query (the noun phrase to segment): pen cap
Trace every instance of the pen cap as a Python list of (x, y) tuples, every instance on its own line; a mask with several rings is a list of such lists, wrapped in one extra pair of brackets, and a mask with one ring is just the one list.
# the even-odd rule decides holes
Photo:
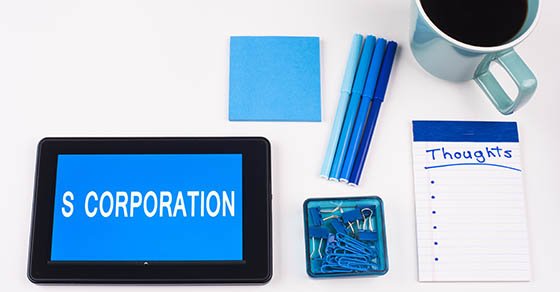
[(359, 34), (355, 34), (353, 37), (350, 52), (348, 57), (346, 70), (345, 72), (341, 90), (344, 92), (351, 92), (358, 63), (360, 57), (361, 47), (362, 49), (363, 36)]
[(373, 51), (375, 44), (375, 37), (370, 35), (366, 37), (365, 43), (363, 48), (357, 70), (352, 89), (352, 93), (355, 93), (361, 95), (364, 87)]
[(369, 69), (363, 94), (363, 96), (367, 97), (372, 100), (374, 93), (383, 60), (387, 42), (384, 38), (378, 38), (375, 47), (373, 55)]
[(374, 99), (382, 100), (383, 102), (386, 91), (391, 71), (396, 52), (397, 47), (397, 43), (393, 41), (390, 41), (387, 46), (380, 73), (376, 88), (375, 87)]

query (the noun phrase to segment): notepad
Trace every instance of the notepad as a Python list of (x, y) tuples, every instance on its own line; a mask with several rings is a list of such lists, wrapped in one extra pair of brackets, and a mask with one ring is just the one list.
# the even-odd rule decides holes
[(321, 121), (321, 90), (319, 37), (278, 37), (272, 36), (260, 37), (238, 36), (230, 38), (229, 106), (229, 121), (312, 121), (317, 122)]
[(513, 122), (421, 121), (413, 121), (413, 150), (419, 277), (419, 281), (530, 281), (530, 261), (526, 209), (517, 125)]

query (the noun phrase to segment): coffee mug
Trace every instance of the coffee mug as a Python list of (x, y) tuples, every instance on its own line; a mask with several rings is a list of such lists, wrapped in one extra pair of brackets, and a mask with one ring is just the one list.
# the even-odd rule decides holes
[[(459, 41), (445, 33), (430, 20), (420, 0), (412, 0), (411, 19), (411, 47), (413, 54), (420, 65), (427, 71), (435, 76), (446, 80), (459, 82), (461, 81), (474, 80), (481, 88), (500, 112), (505, 115), (511, 114), (527, 102), (535, 92), (537, 85), (536, 77), (513, 48), (520, 43), (531, 33), (535, 26), (539, 15), (539, 0), (527, 0), (527, 13), (521, 28), (513, 38), (505, 43), (493, 46), (478, 46)], [(508, 95), (489, 70), (489, 66), (492, 62), (496, 62), (503, 67), (515, 83), (518, 89), (518, 94), (516, 98), (512, 98)], [(505, 12), (509, 7), (503, 7)], [(484, 5), (479, 8), (484, 10)]]

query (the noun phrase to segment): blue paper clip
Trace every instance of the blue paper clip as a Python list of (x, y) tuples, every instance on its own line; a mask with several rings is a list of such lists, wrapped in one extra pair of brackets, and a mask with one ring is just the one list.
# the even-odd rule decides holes
[(337, 233), (336, 235), (330, 234), (328, 235), (327, 244), (325, 251), (325, 256), (321, 265), (321, 272), (326, 273), (342, 273), (365, 272), (371, 269), (376, 269), (377, 265), (377, 253), (374, 249), (346, 234), (342, 233)]
[(339, 256), (332, 254), (327, 253), (324, 259), (321, 267), (323, 272), (333, 273), (336, 272), (350, 272), (367, 270), (367, 266), (371, 261), (371, 259), (364, 257), (356, 257), (355, 255), (351, 255), (343, 254)]
[(372, 264), (371, 262), (357, 261), (347, 258), (340, 258), (337, 263), (341, 268), (345, 269), (349, 269), (353, 271), (363, 272), (368, 270)]
[(375, 250), (371, 247), (361, 242), (346, 234), (341, 233), (337, 233), (336, 236), (337, 241), (336, 242), (337, 246), (360, 254), (373, 255), (375, 254)]

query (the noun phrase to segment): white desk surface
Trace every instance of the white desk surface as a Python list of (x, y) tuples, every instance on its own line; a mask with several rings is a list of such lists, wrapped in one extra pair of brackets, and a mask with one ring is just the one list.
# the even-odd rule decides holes
[[(431, 77), (419, 67), (411, 54), (408, 41), (410, 0), (384, 0), (180, 1), (23, 1), (0, 1), (0, 132), (3, 138), (0, 144), (0, 227), (2, 241), (0, 251), (0, 285), (3, 291), (189, 291), (247, 291), (258, 289), (273, 291), (471, 291), (487, 291), (499, 288), (510, 291), (550, 291), (558, 289), (560, 254), (560, 112), (560, 90), (558, 49), (560, 30), (560, 2), (543, 0), (541, 19), (535, 31), (517, 50), (538, 76), (539, 87), (534, 98), (518, 113), (505, 118), (496, 111), (474, 82), (454, 84)], [(38, 286), (27, 281), (26, 272), (35, 160), (37, 142), (44, 136), (229, 136), (234, 135), (263, 135), (271, 141), (273, 157), (274, 277), (266, 286)], [(518, 283), (418, 283), (417, 268), (410, 123), (412, 119), (512, 120), (519, 122), (531, 244), (533, 281)], [(321, 37), (323, 121), (319, 123), (229, 122), (227, 116), (228, 92), (228, 40), (230, 35), (312, 35)], [(357, 32), (374, 34), (398, 41), (401, 45), (360, 188), (353, 188), (320, 179), (318, 175), (339, 96), (339, 90), (352, 35)], [(307, 197), (349, 195), (354, 194), (378, 194), (385, 202), (390, 268), (388, 274), (379, 278), (311, 279), (305, 273), (302, 204)]]

